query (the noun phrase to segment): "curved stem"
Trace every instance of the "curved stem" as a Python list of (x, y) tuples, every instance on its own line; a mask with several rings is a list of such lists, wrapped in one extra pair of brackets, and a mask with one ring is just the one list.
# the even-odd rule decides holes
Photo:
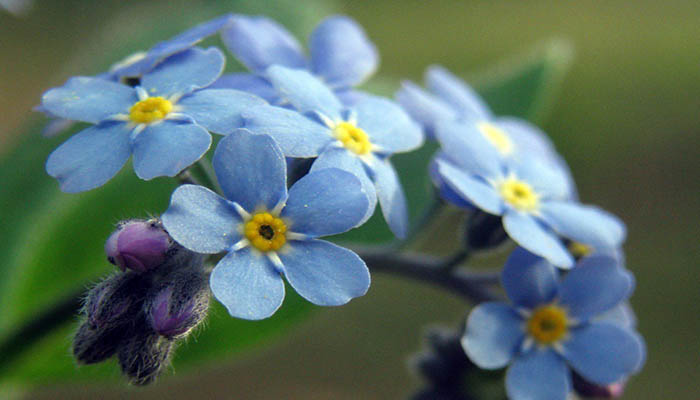
[(450, 291), (472, 302), (479, 302), (501, 298), (497, 293), (484, 286), (498, 283), (498, 275), (491, 272), (480, 272), (469, 270), (461, 270), (445, 269), (443, 260), (439, 258), (422, 254), (388, 252), (383, 249), (356, 249), (357, 254), (363, 259), (371, 272), (387, 273), (406, 277), (416, 280), (430, 283)]

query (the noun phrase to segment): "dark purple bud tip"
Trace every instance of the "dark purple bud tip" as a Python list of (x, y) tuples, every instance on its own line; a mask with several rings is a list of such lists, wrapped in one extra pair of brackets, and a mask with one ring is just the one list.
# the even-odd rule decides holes
[(123, 271), (128, 268), (138, 273), (143, 273), (160, 265), (166, 260), (166, 256), (171, 244), (169, 236), (157, 219), (150, 220), (133, 220), (120, 224), (116, 231), (112, 233), (105, 244), (105, 251), (110, 262), (116, 265)]
[(573, 385), (575, 390), (581, 397), (588, 398), (618, 398), (622, 396), (626, 384), (624, 380), (622, 381), (607, 385), (601, 385), (595, 384), (586, 380), (575, 372), (573, 375)]
[(122, 371), (126, 376), (131, 384), (140, 386), (147, 385), (153, 382), (169, 364), (172, 351), (174, 347), (172, 341), (156, 334), (146, 331), (137, 331), (132, 334), (132, 336), (121, 343), (117, 353), (118, 361)]
[(163, 285), (156, 295), (147, 303), (147, 313), (151, 326), (159, 335), (169, 338), (179, 338), (184, 336), (195, 327), (206, 317), (210, 296), (205, 275), (199, 271), (189, 271), (175, 274)]
[(105, 279), (88, 292), (83, 311), (87, 317), (87, 323), (94, 329), (108, 330), (132, 319), (140, 310), (147, 287), (137, 274), (131, 273), (121, 274), (117, 273)]

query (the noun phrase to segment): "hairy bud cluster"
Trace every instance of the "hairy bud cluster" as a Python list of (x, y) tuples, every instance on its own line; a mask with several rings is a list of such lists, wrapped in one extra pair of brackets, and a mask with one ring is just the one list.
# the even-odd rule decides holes
[(92, 288), (87, 294), (83, 308), (84, 320), (76, 333), (73, 344), (73, 354), (79, 364), (91, 364), (100, 362), (116, 355), (122, 371), (133, 385), (145, 385), (153, 382), (168, 365), (177, 341), (182, 340), (206, 318), (210, 295), (207, 275), (203, 267), (203, 256), (184, 249), (173, 241), (157, 219), (147, 220), (132, 220), (121, 223), (107, 241), (105, 248), (109, 261), (118, 266), (122, 271), (111, 275)]

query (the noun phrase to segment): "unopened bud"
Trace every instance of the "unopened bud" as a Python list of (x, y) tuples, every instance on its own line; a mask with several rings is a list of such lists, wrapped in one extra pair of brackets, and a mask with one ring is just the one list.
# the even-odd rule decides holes
[(207, 277), (201, 270), (192, 269), (173, 274), (169, 279), (162, 283), (156, 295), (148, 301), (145, 307), (149, 321), (153, 330), (159, 334), (168, 338), (176, 338), (184, 336), (206, 318), (210, 296)]
[(124, 334), (122, 330), (113, 329), (111, 330), (102, 330), (91, 327), (89, 323), (82, 323), (75, 335), (73, 343), (73, 355), (78, 364), (91, 364), (103, 361), (114, 355), (121, 340)]
[(502, 244), (508, 237), (504, 229), (500, 216), (492, 215), (480, 210), (475, 210), (468, 218), (466, 229), (466, 244), (469, 249), (476, 250), (485, 250), (492, 249)]
[(93, 329), (109, 330), (116, 327), (127, 321), (132, 320), (141, 308), (142, 300), (148, 285), (134, 273), (112, 275), (101, 282), (89, 291), (85, 302), (84, 311), (87, 317), (87, 323)]
[(117, 230), (112, 233), (105, 244), (105, 251), (109, 261), (124, 271), (128, 268), (138, 273), (143, 273), (159, 266), (165, 261), (172, 242), (169, 236), (158, 219), (150, 220), (130, 220), (118, 225)]
[(128, 378), (131, 384), (142, 386), (152, 383), (169, 364), (171, 353), (174, 347), (174, 342), (150, 331), (151, 330), (142, 329), (135, 332), (121, 343), (118, 350), (118, 360), (122, 371)]
[(622, 381), (607, 385), (601, 385), (595, 384), (586, 380), (578, 374), (574, 373), (573, 376), (573, 385), (574, 389), (581, 397), (592, 398), (618, 398), (622, 396), (625, 386), (625, 381)]

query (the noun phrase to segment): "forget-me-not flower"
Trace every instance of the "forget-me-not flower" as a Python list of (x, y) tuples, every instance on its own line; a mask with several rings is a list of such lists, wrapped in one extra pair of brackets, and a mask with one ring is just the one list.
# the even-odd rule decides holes
[(369, 270), (354, 252), (316, 238), (344, 232), (356, 226), (366, 213), (368, 200), (357, 177), (345, 171), (330, 168), (308, 174), (287, 190), (285, 157), (273, 138), (240, 129), (223, 138), (217, 147), (213, 160), (216, 175), (226, 199), (201, 186), (183, 185), (172, 194), (171, 205), (162, 217), (165, 228), (178, 243), (193, 251), (210, 254), (226, 252), (211, 274), (210, 283), (214, 296), (225, 305), (232, 316), (254, 320), (269, 317), (281, 306), (284, 296), (283, 276), (300, 295), (315, 304), (326, 306), (340, 305), (367, 292), (370, 282)]
[(361, 27), (353, 20), (346, 16), (332, 16), (325, 19), (314, 29), (309, 38), (309, 58), (305, 55), (301, 45), (285, 28), (267, 17), (237, 15), (232, 18), (233, 22), (222, 31), (222, 40), (235, 57), (243, 63), (253, 74), (237, 73), (223, 76), (214, 87), (225, 87), (252, 92), (275, 104), (281, 100), (264, 75), (269, 66), (276, 65), (297, 69), (305, 69), (321, 79), (347, 104), (357, 101), (362, 96), (351, 88), (360, 84), (373, 74), (379, 64), (379, 57), (375, 47), (369, 40)]
[(345, 107), (331, 90), (318, 79), (305, 71), (273, 66), (268, 69), (266, 76), (280, 94), (295, 110), (267, 105), (252, 108), (244, 112), (245, 127), (256, 133), (271, 135), (278, 143), (286, 156), (304, 158), (317, 157), (312, 166), (311, 171), (332, 167), (350, 171), (359, 178), (370, 200), (370, 206), (366, 218), (370, 218), (378, 199), (389, 227), (399, 237), (404, 237), (407, 230), (407, 216), (405, 196), (397, 175), (388, 158), (391, 154), (413, 150), (422, 144), (423, 138), (421, 130), (398, 105), (389, 100), (368, 95), (352, 107)]
[(644, 342), (633, 329), (594, 318), (615, 307), (629, 296), (632, 282), (630, 274), (618, 266), (614, 258), (598, 255), (585, 258), (560, 281), (558, 272), (550, 263), (518, 247), (509, 258), (502, 272), (501, 282), (512, 304), (500, 302), (483, 303), (473, 309), (468, 318), (462, 344), (469, 358), (481, 368), (498, 369), (510, 365), (506, 374), (506, 389), (510, 399), (566, 399), (572, 387), (571, 369), (588, 381), (600, 385), (613, 384), (639, 370), (644, 360)]
[(617, 249), (622, 244), (626, 232), (624, 224), (611, 214), (595, 207), (582, 205), (570, 199), (570, 187), (566, 175), (552, 165), (532, 159), (525, 162), (504, 159), (497, 154), (495, 149), (485, 147), (465, 136), (438, 133), (442, 151), (446, 156), (436, 158), (437, 174), (463, 200), (490, 214), (502, 216), (505, 231), (519, 245), (561, 267), (568, 268), (573, 265), (573, 257), (559, 237), (586, 244), (597, 249)]
[(172, 56), (142, 77), (140, 86), (134, 88), (118, 83), (91, 77), (73, 77), (63, 86), (49, 90), (43, 95), (42, 106), (54, 115), (68, 119), (96, 124), (78, 133), (65, 142), (49, 156), (45, 167), (48, 173), (59, 180), (61, 189), (66, 192), (79, 192), (101, 186), (118, 172), (133, 153), (134, 170), (139, 177), (146, 180), (161, 176), (174, 176), (200, 158), (209, 148), (212, 140), (208, 131), (226, 135), (240, 125), (240, 110), (252, 105), (265, 104), (264, 100), (247, 93), (225, 89), (213, 89), (197, 90), (209, 85), (220, 75), (224, 65), (224, 55), (217, 49), (192, 48)]

